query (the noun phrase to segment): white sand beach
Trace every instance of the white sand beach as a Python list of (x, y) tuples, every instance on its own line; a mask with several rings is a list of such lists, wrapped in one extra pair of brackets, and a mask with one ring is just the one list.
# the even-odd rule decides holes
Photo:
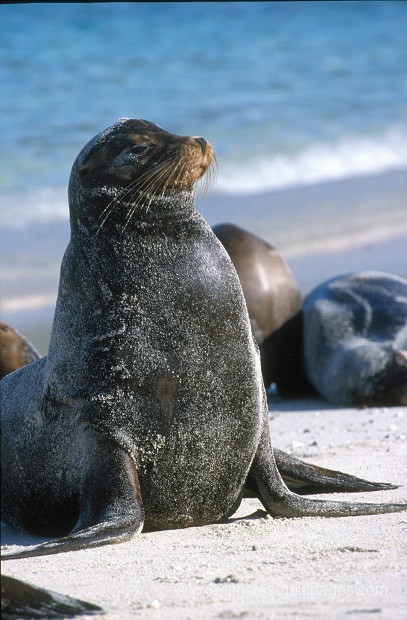
[[(341, 518), (274, 519), (266, 515), (258, 501), (245, 499), (238, 513), (226, 523), (188, 529), (143, 533), (128, 543), (44, 557), (3, 562), (3, 574), (99, 605), (106, 614), (93, 616), (115, 620), (138, 618), (153, 620), (232, 618), (260, 619), (337, 618), (404, 620), (407, 601), (407, 513)], [(407, 502), (407, 492), (405, 475), (407, 463), (407, 408), (338, 409), (318, 399), (287, 401), (275, 398), (270, 404), (270, 425), (274, 445), (312, 462), (352, 473), (365, 478), (399, 484), (400, 488), (383, 492), (345, 495), (350, 501)], [(3, 527), (3, 544), (32, 544), (37, 539), (23, 536)], [(345, 498), (338, 494), (325, 497)]]

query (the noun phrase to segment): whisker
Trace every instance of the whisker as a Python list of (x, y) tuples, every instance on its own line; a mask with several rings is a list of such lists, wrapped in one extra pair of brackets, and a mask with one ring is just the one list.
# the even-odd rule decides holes
[[(120, 195), (121, 202), (128, 194), (139, 182), (147, 177), (151, 176), (155, 174), (157, 170), (156, 166), (155, 168), (149, 169), (141, 175), (139, 176), (131, 182), (129, 184), (125, 189), (127, 190), (124, 193)], [(114, 197), (104, 210), (99, 217), (102, 217), (104, 212), (109, 208), (112, 203), (118, 200), (118, 197)], [(164, 153), (157, 161), (156, 164), (160, 163), (163, 158), (168, 158), (168, 153)], [(161, 164), (158, 169), (163, 165)], [(164, 164), (167, 162), (165, 160)]]
[[(163, 186), (163, 180), (168, 176), (168, 172), (166, 169), (159, 178), (155, 178), (151, 180), (150, 184), (145, 188), (144, 192), (144, 197), (150, 197), (150, 202), (149, 200), (148, 206), (150, 205), (153, 198), (157, 196), (157, 191), (160, 193)], [(165, 190), (165, 182), (164, 184), (164, 192)]]
[[(111, 207), (102, 221), (95, 234), (98, 235), (101, 229), (105, 223), (109, 216), (113, 211), (115, 207), (119, 204), (115, 198), (114, 202), (110, 202), (108, 206), (106, 207), (102, 213), (102, 215), (106, 212), (110, 205), (112, 205)], [(97, 221), (98, 222), (100, 218), (100, 216)]]
[[(163, 197), (168, 187), (172, 177), (181, 163), (181, 161), (178, 161), (174, 168), (172, 162), (162, 173), (158, 179), (157, 179), (153, 189), (158, 189), (159, 185), (162, 185), (162, 190), (159, 197)], [(167, 177), (166, 181), (162, 184), (162, 180), (166, 175)], [(169, 176), (168, 174), (171, 170), (171, 174)], [(149, 205), (150, 207), (151, 200)]]
[[(168, 172), (172, 167), (172, 161), (168, 161), (163, 163), (157, 173), (157, 169), (155, 169), (155, 174), (145, 179), (141, 187), (136, 187), (139, 192), (142, 187), (143, 191), (143, 195), (140, 195), (138, 200), (134, 203), (127, 216), (123, 232), (125, 231), (129, 223), (141, 201), (141, 199), (147, 195), (150, 195), (150, 199), (145, 209), (145, 213), (147, 214), (156, 195), (155, 196), (155, 191), (162, 183), (162, 179), (168, 176)], [(163, 190), (160, 196), (164, 195), (166, 188), (166, 184), (164, 184)], [(176, 168), (178, 167), (180, 162), (177, 163)]]
[(152, 187), (157, 188), (162, 181), (162, 179), (168, 176), (168, 172), (173, 168), (173, 164), (171, 160), (170, 162), (166, 162), (166, 165), (163, 165), (161, 169), (150, 180), (151, 181), (149, 185), (144, 184), (144, 191), (148, 192), (150, 191)]
[(200, 189), (204, 197), (216, 181), (218, 166), (215, 154), (214, 155), (212, 161), (208, 168), (206, 172), (201, 179), (202, 183)]
[[(116, 206), (121, 203), (126, 196), (127, 196), (134, 186), (138, 180), (135, 180), (128, 185), (125, 192), (116, 197), (111, 200), (98, 217), (97, 222), (98, 222), (103, 218), (103, 219), (98, 229), (96, 234), (98, 234), (101, 229), (105, 223), (109, 216), (113, 211)], [(102, 217), (106, 214), (104, 218)]]
[(137, 203), (133, 205), (133, 206), (129, 211), (128, 215), (127, 215), (124, 227), (122, 232), (124, 233), (128, 225), (134, 214), (137, 207)]
[[(126, 230), (138, 207), (143, 203), (146, 215), (149, 212), (154, 199), (163, 197), (168, 189), (177, 187), (188, 168), (188, 162), (185, 157), (180, 159), (174, 164), (177, 148), (164, 154), (158, 159), (153, 168), (147, 170), (120, 190), (102, 211), (97, 220), (99, 224), (96, 234), (98, 234), (116, 207), (122, 205), (127, 198), (129, 210), (126, 216), (123, 231)], [(212, 162), (200, 180), (200, 190), (205, 195), (212, 184), (216, 175), (217, 165), (215, 154)], [(192, 192), (197, 192), (197, 183), (192, 183)]]
[(157, 184), (155, 183), (158, 179), (162, 179), (166, 175), (168, 171), (172, 166), (172, 161), (165, 161), (161, 165), (152, 170), (149, 175), (145, 175), (143, 182), (138, 184), (137, 190), (145, 192), (148, 190), (145, 188), (150, 188), (151, 186)]
[[(168, 183), (172, 182), (172, 186), (175, 186), (179, 179), (185, 168), (185, 164), (183, 159), (180, 159), (177, 164), (174, 168), (171, 174), (168, 179)], [(180, 169), (177, 173), (177, 170), (180, 166)]]
[[(168, 153), (165, 153), (158, 161), (158, 166), (151, 170), (148, 170), (133, 181), (125, 188), (125, 191), (118, 196), (112, 199), (104, 209), (97, 219), (98, 223), (103, 218), (97, 231), (96, 234), (98, 234), (117, 204), (122, 203), (123, 201), (136, 186), (139, 191), (142, 191), (145, 185), (157, 177), (157, 173), (160, 173), (160, 178), (162, 170), (166, 171), (170, 163), (168, 160)], [(164, 162), (160, 163), (164, 158), (166, 158)], [(143, 182), (139, 183), (141, 179)]]

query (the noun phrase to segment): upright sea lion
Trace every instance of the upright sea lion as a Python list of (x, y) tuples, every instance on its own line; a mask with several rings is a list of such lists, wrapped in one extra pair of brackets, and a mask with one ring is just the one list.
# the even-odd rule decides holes
[(304, 303), (304, 360), (309, 379), (320, 394), (333, 403), (350, 406), (355, 405), (407, 405), (407, 281), (401, 277), (379, 272), (361, 272), (336, 277), (322, 284), (309, 294)]
[[(69, 185), (71, 238), (62, 263), (59, 290), (48, 356), (19, 370), (2, 380), (2, 517), (8, 524), (35, 534), (62, 537), (6, 556), (9, 560), (123, 541), (141, 531), (144, 521), (149, 528), (172, 528), (202, 525), (225, 520), (237, 509), (245, 487), (257, 496), (270, 514), (283, 516), (375, 514), (405, 510), (402, 504), (376, 504), (317, 501), (293, 494), (284, 483), (276, 465), (270, 441), (267, 404), (259, 358), (239, 280), (226, 251), (194, 206), (193, 186), (212, 162), (213, 149), (204, 138), (176, 136), (144, 120), (125, 119), (99, 134), (87, 144), (74, 162)], [(334, 472), (335, 481), (347, 489), (349, 476)], [(323, 470), (312, 468), (311, 478), (326, 482)], [(359, 481), (359, 488), (389, 488)]]
[(29, 341), (19, 332), (3, 322), (0, 322), (0, 379), (22, 367), (39, 359), (40, 355)]
[(227, 251), (237, 271), (247, 306), (253, 333), (260, 350), (263, 379), (266, 387), (273, 383), (277, 385), (279, 393), (285, 396), (296, 396), (310, 391), (303, 366), (302, 301), (301, 292), (291, 270), (277, 250), (266, 241), (243, 229), (229, 223), (215, 226), (213, 230)]

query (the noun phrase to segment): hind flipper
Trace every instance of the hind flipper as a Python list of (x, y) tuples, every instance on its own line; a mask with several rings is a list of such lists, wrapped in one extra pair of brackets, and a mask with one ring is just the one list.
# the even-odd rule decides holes
[(278, 470), (289, 489), (301, 495), (306, 494), (331, 493), (334, 492), (364, 492), (394, 489), (399, 487), (388, 483), (379, 483), (366, 480), (338, 471), (332, 470), (307, 463), (274, 447), (273, 451)]
[(341, 501), (328, 501), (306, 498), (291, 492), (285, 484), (280, 474), (274, 457), (270, 439), (268, 421), (265, 416), (262, 436), (246, 482), (246, 488), (257, 496), (269, 514), (273, 516), (292, 517), (317, 516), (332, 517), (377, 514), (407, 511), (407, 504), (389, 504), (353, 503)]
[(99, 444), (99, 450), (93, 461), (93, 466), (88, 473), (82, 494), (79, 518), (72, 532), (61, 538), (29, 547), (16, 551), (7, 552), (8, 547), (2, 547), (2, 560), (25, 558), (58, 553), (126, 541), (141, 531), (144, 521), (144, 511), (141, 498), (139, 481), (137, 471), (131, 458), (127, 455), (115, 444), (102, 440)]

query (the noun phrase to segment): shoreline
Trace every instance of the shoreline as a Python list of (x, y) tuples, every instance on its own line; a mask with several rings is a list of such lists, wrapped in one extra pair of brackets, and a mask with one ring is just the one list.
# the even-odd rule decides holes
[(392, 236), (407, 235), (406, 209), (407, 183), (407, 168), (370, 175), (360, 176), (255, 194), (217, 194), (209, 195), (204, 202), (197, 199), (198, 207), (210, 225), (231, 222), (263, 238), (276, 248), (287, 259), (317, 253), (350, 249), (364, 243), (384, 241)]

